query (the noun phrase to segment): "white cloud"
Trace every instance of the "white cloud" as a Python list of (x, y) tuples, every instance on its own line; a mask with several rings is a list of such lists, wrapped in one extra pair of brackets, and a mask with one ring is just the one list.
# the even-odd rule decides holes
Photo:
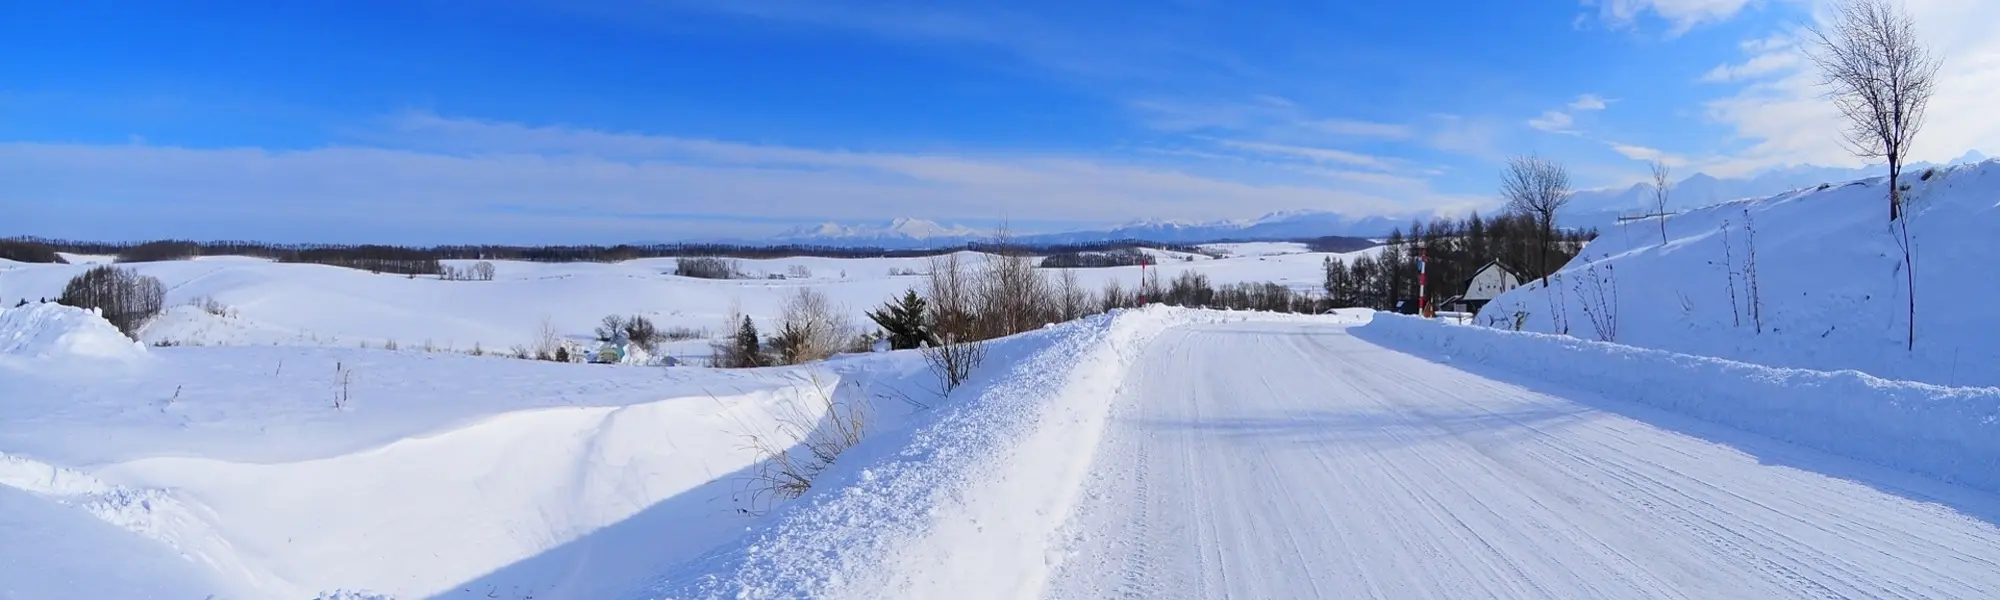
[(1583, 94), (1576, 100), (1569, 104), (1569, 108), (1574, 111), (1601, 111), (1607, 109), (1607, 101), (1598, 95), (1592, 94)]
[(1389, 161), (1379, 157), (1335, 149), (1237, 140), (1218, 140), (1220, 145), (1230, 148), (1266, 154), (1273, 154), (1307, 159), (1314, 162), (1347, 164), (1354, 166), (1385, 170), (1391, 168)]
[(1642, 14), (1650, 13), (1670, 24), (1669, 36), (1680, 35), (1704, 23), (1727, 21), (1757, 0), (1581, 0), (1584, 7), (1596, 7), (1599, 18), (1604, 22), (1614, 27), (1634, 27)]
[[(1704, 167), (1714, 174), (1747, 174), (1766, 167), (1794, 164), (1860, 166), (1864, 162), (1845, 151), (1840, 134), (1843, 123), (1837, 111), (1824, 99), (1819, 77), (1796, 43), (1798, 36), (1786, 31), (1744, 42), (1746, 57), (1742, 62), (1718, 66), (1702, 78), (1706, 81), (1739, 83), (1737, 91), (1705, 103), (1707, 118), (1730, 129), (1741, 147), (1716, 158), (1714, 164)], [(1920, 35), (1944, 61), (1924, 128), (1915, 140), (1913, 160), (1944, 162), (1973, 149), (2000, 148), (2000, 113), (1992, 110), (1992, 90), (2000, 89), (2000, 37), (1991, 36), (1991, 25), (2000, 21), (2000, 3), (1989, 0), (1904, 0), (1904, 5), (1916, 21)]]
[[(61, 233), (64, 227), (109, 218), (166, 229), (155, 234), (176, 235), (216, 215), (298, 227), (343, 224), (360, 231), (427, 224), (437, 230), (475, 230), (505, 222), (527, 228), (541, 218), (552, 226), (607, 232), (613, 240), (652, 239), (678, 234), (717, 235), (725, 222), (735, 233), (757, 233), (744, 223), (909, 216), (959, 220), (1010, 218), (1042, 221), (1113, 222), (1143, 216), (1197, 219), (1232, 218), (1278, 210), (1316, 208), (1366, 215), (1397, 215), (1465, 202), (1464, 198), (1411, 189), (1406, 179), (1352, 177), (1345, 181), (1279, 179), (1284, 170), (1241, 160), (1170, 164), (1107, 156), (940, 154), (844, 151), (475, 121), (414, 114), (376, 136), (373, 147), (342, 146), (295, 151), (0, 142), (0, 180), (8, 181), (7, 201), (38, 207), (19, 222), (25, 231)], [(1237, 148), (1369, 169), (1387, 168), (1384, 159), (1340, 150), (1245, 142)]]
[(1573, 129), (1574, 119), (1570, 114), (1562, 111), (1551, 110), (1544, 113), (1540, 116), (1529, 120), (1528, 125), (1539, 130), (1556, 133), (1574, 133)]

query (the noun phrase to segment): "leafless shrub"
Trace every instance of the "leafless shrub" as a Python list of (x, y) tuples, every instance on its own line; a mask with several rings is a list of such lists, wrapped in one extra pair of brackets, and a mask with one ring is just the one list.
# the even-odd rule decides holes
[(964, 383), (984, 357), (985, 350), (976, 313), (978, 299), (975, 280), (957, 252), (932, 258), (927, 276), (925, 293), (930, 313), (928, 326), (937, 343), (922, 349), (925, 359), (939, 379), (943, 393), (948, 394)]
[(1615, 266), (1607, 265), (1601, 271), (1594, 262), (1585, 271), (1581, 279), (1573, 279), (1575, 292), (1581, 301), (1581, 308), (1590, 322), (1599, 341), (1616, 342), (1619, 322), (1619, 303)]
[(789, 278), (800, 279), (811, 278), (814, 274), (807, 266), (794, 264), (787, 267), (786, 273)]
[(1553, 333), (1567, 336), (1570, 332), (1569, 316), (1567, 312), (1567, 294), (1559, 287), (1561, 276), (1552, 274), (1545, 279), (1545, 296), (1550, 306)]
[(74, 307), (98, 309), (103, 317), (128, 337), (138, 340), (138, 330), (160, 313), (163, 307), (165, 288), (157, 278), (141, 275), (130, 269), (108, 265), (91, 268), (67, 282), (58, 303)]
[(1760, 279), (1758, 273), (1754, 220), (1747, 207), (1743, 212), (1745, 219), (1746, 247), (1745, 260), (1742, 271), (1745, 280), (1748, 296), (1746, 308), (1757, 333), (1763, 333), (1761, 290)]
[(1068, 321), (1080, 318), (1090, 313), (1093, 309), (1089, 291), (1083, 288), (1077, 274), (1074, 270), (1065, 269), (1060, 271), (1057, 281), (1056, 297), (1060, 320)]
[(888, 275), (892, 277), (921, 276), (921, 272), (915, 269), (899, 267), (893, 267), (888, 270)]
[[(777, 429), (767, 434), (748, 435), (750, 449), (759, 456), (758, 466), (751, 477), (751, 500), (754, 505), (761, 501), (798, 498), (810, 490), (816, 478), (837, 461), (841, 454), (864, 440), (869, 424), (869, 414), (859, 401), (845, 402), (838, 400), (838, 389), (829, 389), (816, 373), (811, 379), (811, 398), (801, 401), (817, 405), (817, 410), (810, 410), (798, 403), (786, 403), (780, 410)], [(823, 417), (811, 413), (823, 413)]]
[(557, 359), (557, 353), (562, 347), (562, 340), (550, 317), (545, 316), (542, 320), (535, 336), (532, 350), (535, 357), (540, 360), (552, 361)]
[(190, 301), (189, 305), (197, 308), (208, 314), (223, 318), (233, 318), (237, 316), (237, 310), (216, 300), (210, 296), (201, 296)]
[(996, 236), (995, 254), (989, 256), (979, 273), (976, 289), (978, 304), (975, 311), (979, 327), (977, 334), (986, 339), (1002, 337), (1036, 329), (1050, 322), (1058, 312), (1052, 287), (1043, 272), (1037, 269), (1032, 258), (1012, 245), (1004, 230)]
[(768, 345), (782, 364), (798, 364), (826, 359), (840, 351), (854, 334), (854, 328), (844, 308), (835, 306), (825, 294), (814, 288), (802, 287), (796, 289), (786, 300), (777, 333)]

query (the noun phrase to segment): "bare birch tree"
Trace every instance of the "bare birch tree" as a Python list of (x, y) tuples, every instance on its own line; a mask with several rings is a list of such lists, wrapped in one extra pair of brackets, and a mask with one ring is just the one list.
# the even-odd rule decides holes
[(1571, 184), (1567, 169), (1560, 163), (1533, 155), (1512, 157), (1503, 175), (1501, 190), (1506, 201), (1508, 210), (1531, 217), (1539, 229), (1539, 245), (1535, 254), (1537, 279), (1549, 276), (1548, 261), (1554, 237), (1554, 222), (1556, 215), (1570, 200)]
[(1890, 221), (1901, 219), (1903, 206), (1899, 180), (1914, 137), (1922, 126), (1939, 63), (1917, 37), (1913, 19), (1887, 0), (1842, 0), (1835, 6), (1835, 19), (1830, 29), (1811, 27), (1813, 47), (1809, 53), (1829, 89), (1827, 94), (1849, 123), (1844, 133), (1849, 150), (1863, 159), (1886, 159), (1890, 169)]
[(1830, 29), (1812, 28), (1814, 51), (1809, 53), (1830, 89), (1827, 94), (1849, 123), (1844, 133), (1849, 150), (1863, 159), (1881, 158), (1889, 164), (1889, 216), (1896, 227), (1903, 263), (1901, 270), (1906, 280), (1907, 318), (1907, 348), (1914, 350), (1916, 319), (1913, 252), (1900, 180), (1915, 135), (1922, 127), (1940, 63), (1917, 37), (1913, 18), (1887, 0), (1840, 0), (1835, 9), (1835, 18)]
[(1665, 246), (1668, 242), (1666, 222), (1667, 216), (1667, 208), (1670, 192), (1670, 167), (1661, 160), (1656, 159), (1652, 164), (1651, 169), (1653, 180), (1653, 190), (1655, 209), (1655, 217), (1658, 221), (1662, 237), (1662, 245)]

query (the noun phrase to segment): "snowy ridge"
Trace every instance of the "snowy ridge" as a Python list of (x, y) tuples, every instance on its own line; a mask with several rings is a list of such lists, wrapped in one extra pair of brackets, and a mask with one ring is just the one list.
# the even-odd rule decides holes
[(0, 308), (0, 361), (82, 358), (116, 360), (142, 360), (148, 355), (144, 346), (126, 337), (96, 312), (52, 303), (43, 303), (14, 308)]
[[(1618, 314), (1614, 342), (1774, 366), (1831, 371), (1853, 369), (1884, 378), (1946, 385), (2000, 386), (2000, 338), (2000, 314), (1975, 301), (2000, 295), (2000, 283), (1989, 272), (2000, 260), (2000, 161), (1912, 172), (1902, 181), (1909, 189), (1909, 226), (1915, 249), (1917, 336), (1914, 352), (1906, 347), (1909, 299), (1904, 280), (1902, 253), (1888, 223), (1886, 177), (1830, 184), (1763, 198), (1734, 201), (1676, 215), (1666, 220), (1666, 244), (1656, 219), (1609, 228), (1550, 279), (1551, 286), (1528, 285), (1502, 295), (1480, 311), (1479, 323), (1511, 323), (1518, 314), (1529, 332), (1567, 333), (1588, 339), (1603, 339), (1582, 309), (1593, 304), (1592, 286), (1601, 284)], [(1757, 286), (1758, 311), (1752, 312), (1752, 282)], [(1754, 239), (1755, 264), (1749, 264)]]
[(1457, 325), (1387, 314), (1351, 331), (1359, 337), (1393, 348), (1443, 352), (1453, 361), (1480, 363), (1520, 372), (1612, 398), (1630, 400), (1702, 420), (1852, 458), (1991, 492), (2000, 492), (2000, 388), (1952, 388), (1913, 382), (1890, 381), (1853, 371), (1831, 372), (1777, 368), (1558, 336)]
[(1149, 339), (1176, 325), (1245, 318), (1239, 315), (1152, 307), (1096, 317), (997, 342), (987, 360), (989, 365), (1011, 365), (1007, 373), (971, 382), (926, 425), (868, 440), (825, 475), (816, 489), (736, 544), (665, 574), (644, 598), (736, 597), (741, 598), (1018, 597), (1037, 593), (1055, 561), (1052, 542), (1075, 501), (1109, 410), (1107, 401), (1122, 383), (1123, 371)]

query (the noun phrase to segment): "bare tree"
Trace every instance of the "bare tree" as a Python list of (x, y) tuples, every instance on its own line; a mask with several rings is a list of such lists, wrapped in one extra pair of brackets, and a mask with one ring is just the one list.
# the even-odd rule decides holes
[(825, 359), (841, 351), (854, 335), (854, 328), (843, 307), (836, 306), (823, 292), (811, 287), (799, 287), (788, 297), (784, 306), (778, 333), (772, 345), (784, 364), (798, 364)]
[(1844, 134), (1850, 150), (1863, 159), (1884, 158), (1890, 166), (1890, 221), (1901, 218), (1903, 207), (1899, 179), (1914, 137), (1923, 123), (1939, 63), (1917, 37), (1912, 18), (1887, 0), (1840, 0), (1831, 30), (1811, 28), (1815, 45), (1810, 55), (1830, 89), (1827, 94), (1849, 123)]
[(1503, 175), (1501, 188), (1508, 210), (1531, 217), (1539, 229), (1539, 245), (1535, 253), (1536, 277), (1544, 279), (1544, 287), (1548, 285), (1545, 278), (1549, 275), (1548, 256), (1553, 249), (1555, 215), (1570, 201), (1571, 183), (1567, 169), (1560, 163), (1534, 155), (1512, 157)]
[(929, 306), (928, 325), (937, 342), (924, 348), (922, 353), (939, 378), (943, 393), (948, 394), (965, 382), (985, 356), (984, 338), (980, 336), (980, 320), (976, 314), (979, 302), (977, 285), (958, 252), (931, 258), (926, 279), (925, 292)]
[(1666, 222), (1671, 183), (1670, 178), (1670, 167), (1661, 160), (1654, 160), (1651, 166), (1655, 211), (1655, 217), (1658, 221), (1662, 237), (1662, 246), (1668, 243)]
[(1072, 269), (1062, 269), (1057, 280), (1057, 296), (1059, 300), (1060, 316), (1061, 320), (1066, 321), (1080, 318), (1091, 312), (1092, 304), (1089, 291), (1083, 288), (1076, 272)]
[(1900, 176), (1914, 137), (1922, 125), (1940, 63), (1918, 39), (1912, 17), (1885, 0), (1843, 0), (1838, 4), (1832, 30), (1812, 28), (1817, 48), (1810, 54), (1830, 90), (1827, 94), (1849, 123), (1844, 134), (1851, 152), (1862, 158), (1882, 158), (1889, 163), (1890, 221), (1898, 224), (1898, 243), (1902, 252), (1908, 309), (1907, 348), (1914, 350), (1916, 323), (1913, 249), (1904, 208)]

